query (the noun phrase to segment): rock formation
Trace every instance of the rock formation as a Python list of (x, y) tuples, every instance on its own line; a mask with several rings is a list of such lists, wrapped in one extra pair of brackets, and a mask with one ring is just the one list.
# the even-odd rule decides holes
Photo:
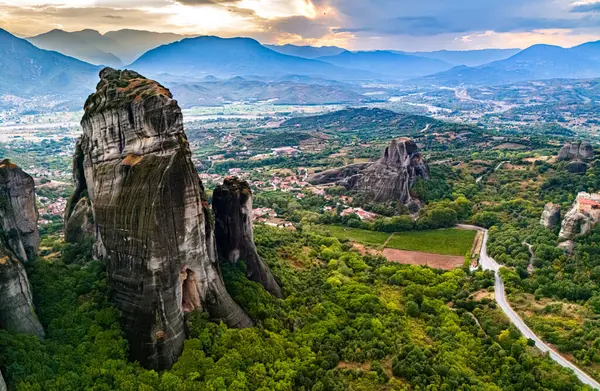
[(0, 164), (0, 328), (13, 332), (30, 334), (43, 337), (44, 331), (35, 314), (29, 282), (22, 262), (28, 261), (37, 255), (39, 244), (39, 236), (37, 228), (38, 213), (36, 207), (36, 203), (33, 179), (18, 167), (8, 160), (4, 160)]
[(545, 206), (540, 222), (540, 224), (549, 229), (552, 229), (559, 225), (561, 221), (561, 209), (560, 205), (556, 205), (552, 203), (545, 204)]
[(37, 226), (38, 215), (33, 178), (27, 174), (10, 161), (6, 160), (0, 162), (0, 228), (4, 235), (7, 245), (22, 262), (27, 262), (38, 253), (39, 246), (39, 234)]
[(568, 143), (563, 146), (560, 151), (558, 157), (558, 161), (567, 161), (576, 160), (589, 161), (594, 158), (594, 152), (593, 148), (591, 144), (587, 142), (577, 142), (573, 143)]
[(566, 143), (561, 149), (558, 156), (558, 161), (565, 161), (569, 162), (566, 167), (567, 170), (572, 173), (585, 173), (588, 168), (588, 163), (594, 159), (594, 151), (592, 145), (587, 142), (576, 142), (574, 143)]
[(368, 195), (373, 201), (382, 202), (394, 200), (408, 204), (412, 201), (410, 190), (418, 178), (429, 179), (430, 175), (428, 166), (420, 153), (416, 144), (411, 140), (403, 138), (398, 140), (393, 140), (389, 146), (385, 149), (380, 159), (373, 163), (353, 165), (320, 173), (308, 179), (310, 183), (317, 184), (336, 183), (345, 187), (349, 190), (355, 190)]
[(6, 383), (5, 382), (2, 376), (2, 374), (0, 371), (0, 391), (7, 391)]
[(207, 311), (213, 320), (222, 321), (233, 327), (249, 327), (254, 323), (232, 299), (227, 292), (219, 272), (214, 239), (205, 192), (192, 161), (188, 142), (184, 132), (182, 112), (169, 91), (159, 84), (132, 71), (118, 71), (107, 68), (101, 71), (97, 91), (88, 98), (82, 122), (83, 135), (74, 160), (76, 189), (65, 217), (69, 230), (78, 231), (73, 226), (79, 204), (89, 202), (93, 216), (96, 256), (105, 261), (114, 302), (121, 313), (121, 325), (129, 342), (131, 358), (150, 368), (159, 369), (170, 368), (182, 351), (185, 337), (184, 314), (193, 311)]
[(600, 194), (590, 194), (583, 192), (578, 194), (577, 198), (573, 206), (566, 214), (563, 220), (559, 237), (562, 240), (571, 240), (590, 231), (593, 225), (600, 222)]
[(258, 255), (254, 242), (252, 219), (252, 193), (248, 183), (235, 177), (227, 177), (223, 184), (217, 187), (213, 193), (213, 208), (215, 215), (215, 233), (219, 257), (223, 260), (235, 263), (241, 259), (245, 261), (247, 266), (247, 276), (252, 280), (261, 284), (268, 291), (275, 296), (282, 297), (281, 290), (269, 268)]

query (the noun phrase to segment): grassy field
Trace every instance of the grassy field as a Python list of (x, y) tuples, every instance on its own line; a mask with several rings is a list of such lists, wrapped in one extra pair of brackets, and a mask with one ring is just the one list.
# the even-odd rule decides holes
[(439, 229), (441, 230), (423, 231), (416, 231), (397, 233), (390, 240), (386, 247), (403, 250), (426, 252), (437, 254), (463, 256), (471, 250), (476, 235), (476, 231), (453, 229)]
[[(472, 231), (453, 229), (441, 229), (439, 230), (402, 232), (404, 233), (395, 233), (385, 247), (388, 248), (411, 251), (427, 252), (435, 254), (448, 255), (464, 256), (466, 252), (471, 250), (476, 235), (476, 231)], [(325, 228), (334, 236), (340, 239), (346, 239), (372, 246), (382, 246), (390, 236), (391, 234), (358, 229), (336, 226), (326, 226)]]
[(384, 244), (391, 234), (366, 230), (330, 225), (324, 227), (327, 231), (331, 232), (331, 234), (339, 239), (345, 239), (350, 240), (364, 244), (374, 246), (379, 246)]

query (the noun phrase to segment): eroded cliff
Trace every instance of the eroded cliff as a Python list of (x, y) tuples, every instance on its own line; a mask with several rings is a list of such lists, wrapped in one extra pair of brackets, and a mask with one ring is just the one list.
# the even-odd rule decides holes
[(37, 228), (38, 213), (36, 207), (34, 182), (31, 177), (10, 161), (5, 160), (0, 163), (0, 328), (16, 333), (24, 333), (44, 337), (44, 331), (35, 314), (29, 281), (24, 267), (22, 263), (33, 259), (37, 254), (39, 243), (39, 236)]
[(235, 263), (241, 259), (246, 262), (248, 278), (259, 283), (274, 296), (281, 297), (282, 293), (280, 288), (268, 266), (259, 256), (254, 241), (252, 218), (252, 192), (247, 182), (234, 177), (227, 177), (222, 185), (218, 186), (213, 193), (213, 208), (215, 215), (215, 233), (219, 257), (223, 260)]
[(117, 71), (106, 67), (101, 73), (97, 91), (87, 99), (82, 123), (83, 135), (74, 160), (77, 187), (66, 216), (68, 228), (74, 232), (85, 233), (86, 229), (74, 227), (79, 203), (89, 203), (93, 217), (96, 256), (105, 261), (114, 302), (121, 312), (121, 324), (129, 342), (131, 358), (150, 368), (163, 369), (171, 367), (181, 353), (185, 337), (184, 314), (191, 311), (207, 311), (212, 319), (236, 327), (252, 326), (253, 322), (229, 296), (219, 273), (205, 193), (191, 159), (191, 154), (184, 130), (181, 110), (169, 91), (159, 84), (132, 71)]
[(410, 139), (403, 138), (398, 140), (392, 140), (391, 144), (385, 149), (380, 159), (372, 163), (351, 165), (317, 174), (308, 179), (310, 183), (317, 184), (337, 183), (349, 190), (355, 190), (368, 195), (373, 201), (380, 202), (395, 200), (407, 204), (412, 201), (410, 190), (418, 178), (429, 179), (430, 175), (428, 165), (424, 160), (416, 144)]
[(562, 240), (571, 240), (590, 231), (594, 224), (600, 223), (600, 194), (591, 194), (582, 192), (578, 194), (575, 202), (569, 211), (565, 215), (561, 225), (561, 230), (558, 237)]

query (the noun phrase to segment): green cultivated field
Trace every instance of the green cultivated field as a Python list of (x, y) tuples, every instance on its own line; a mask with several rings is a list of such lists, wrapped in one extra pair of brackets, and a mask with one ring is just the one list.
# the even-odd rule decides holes
[(385, 233), (366, 230), (345, 227), (330, 225), (324, 227), (327, 231), (331, 232), (331, 234), (339, 239), (345, 239), (350, 240), (368, 245), (372, 245), (375, 246), (379, 245), (383, 245), (390, 235), (389, 233)]
[(471, 250), (476, 235), (476, 231), (453, 229), (440, 229), (429, 231), (416, 231), (397, 233), (390, 240), (386, 247), (403, 250), (426, 252), (445, 255), (451, 255), (464, 256), (467, 252)]
[[(425, 252), (444, 255), (452, 255), (463, 256), (467, 252), (471, 250), (476, 233), (475, 231), (471, 231), (455, 229), (438, 229), (440, 230), (422, 231), (414, 231), (398, 233), (394, 234), (386, 246), (388, 248), (411, 251)], [(325, 228), (334, 236), (340, 239), (347, 239), (367, 245), (376, 246), (382, 246), (390, 236), (390, 234), (380, 232), (336, 226), (326, 226)]]

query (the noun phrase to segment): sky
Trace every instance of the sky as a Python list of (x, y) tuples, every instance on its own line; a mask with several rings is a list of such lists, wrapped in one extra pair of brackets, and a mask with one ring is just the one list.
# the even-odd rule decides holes
[(523, 48), (538, 43), (553, 44), (567, 47), (594, 40), (600, 40), (600, 0), (575, 1), (571, 0), (0, 0), (0, 27), (22, 37), (36, 35), (54, 29), (74, 31), (90, 28), (103, 32), (127, 28), (190, 35), (246, 36), (255, 38), (264, 43), (310, 45), (337, 45), (353, 50), (391, 49), (413, 51), (447, 49), (458, 50), (492, 48)]

